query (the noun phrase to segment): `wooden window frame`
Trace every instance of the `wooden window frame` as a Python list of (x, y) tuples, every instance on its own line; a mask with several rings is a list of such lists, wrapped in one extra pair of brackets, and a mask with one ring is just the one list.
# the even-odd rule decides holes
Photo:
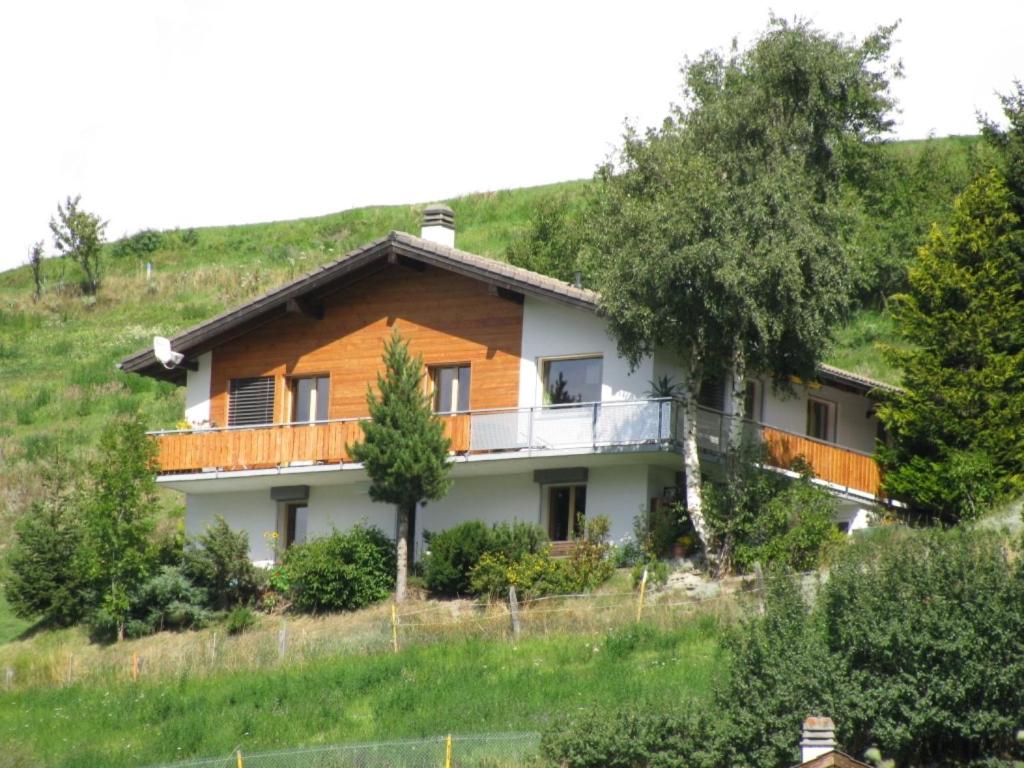
[[(333, 390), (333, 381), (330, 372), (292, 374), (284, 377), (284, 387), (286, 395), (285, 402), (285, 411), (283, 422), (295, 424), (309, 424), (320, 423), (330, 420), (330, 410), (331, 394)], [(327, 378), (327, 404), (324, 419), (314, 418), (300, 422), (296, 420), (296, 414), (298, 398), (297, 387), (300, 380), (323, 379)]]
[[(431, 363), (426, 366), (427, 370), (426, 383), (431, 401), (431, 408), (435, 414), (445, 415), (470, 412), (472, 406), (471, 399), (473, 375), (473, 364), (469, 361), (462, 361), (458, 362), (449, 362)], [(465, 409), (458, 408), (458, 401), (461, 397), (461, 390), (458, 382), (459, 378), (457, 373), (455, 378), (456, 388), (455, 408), (446, 411), (438, 410), (436, 402), (438, 393), (437, 382), (438, 374), (443, 370), (454, 369), (458, 370), (464, 368), (468, 370), (467, 390), (465, 395), (466, 405)]]
[[(575, 509), (576, 494), (579, 488), (583, 488), (586, 496), (588, 486), (588, 482), (576, 482), (574, 483), (551, 483), (543, 486), (544, 526), (552, 542), (565, 541), (573, 541), (585, 532), (577, 529), (577, 520), (575, 515), (568, 522), (568, 538), (563, 540), (555, 540), (552, 533), (552, 514), (551, 495), (556, 489), (566, 488), (570, 489), (569, 510)], [(587, 515), (586, 504), (587, 499), (584, 498), (583, 518), (585, 523)]]

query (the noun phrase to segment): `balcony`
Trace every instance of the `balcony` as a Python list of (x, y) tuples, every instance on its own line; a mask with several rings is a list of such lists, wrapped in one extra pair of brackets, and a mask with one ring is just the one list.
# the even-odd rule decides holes
[[(647, 451), (680, 451), (684, 411), (679, 402), (667, 398), (514, 409), (474, 411), (441, 416), (453, 452), (471, 459)], [(348, 447), (362, 438), (359, 418), (306, 423), (151, 433), (158, 442), (158, 459), (161, 475), (354, 463)], [(760, 441), (765, 446), (768, 465), (788, 470), (799, 456), (807, 461), (821, 481), (878, 497), (881, 475), (871, 455), (752, 422), (744, 423), (745, 438)], [(700, 448), (707, 454), (721, 454), (727, 442), (729, 417), (721, 412), (698, 408), (698, 432)]]

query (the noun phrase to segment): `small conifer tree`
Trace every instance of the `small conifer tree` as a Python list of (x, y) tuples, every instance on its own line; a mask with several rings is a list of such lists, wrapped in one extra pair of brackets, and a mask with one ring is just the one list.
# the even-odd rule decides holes
[(416, 508), (422, 502), (442, 498), (450, 486), (448, 455), (450, 441), (444, 434), (443, 424), (432, 411), (430, 398), (423, 384), (423, 363), (421, 358), (411, 356), (406, 342), (396, 328), (384, 348), (383, 359), (385, 370), (377, 376), (376, 392), (368, 385), (367, 398), (371, 419), (362, 423), (364, 440), (348, 449), (355, 459), (363, 463), (371, 482), (369, 492), (373, 500), (396, 505), (398, 519), (396, 601), (405, 599), (407, 571), (412, 559), (409, 538), (415, 523)]

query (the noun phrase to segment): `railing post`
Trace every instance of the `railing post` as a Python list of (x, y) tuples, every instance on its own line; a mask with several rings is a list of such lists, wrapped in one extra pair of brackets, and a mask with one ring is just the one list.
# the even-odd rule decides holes
[(595, 402), (593, 405), (592, 422), (592, 446), (595, 450), (597, 446), (597, 431), (598, 409), (600, 404)]
[(534, 417), (535, 407), (530, 407), (528, 410), (528, 419), (527, 450), (533, 450), (533, 439)]
[(663, 439), (662, 430), (663, 432), (663, 415), (664, 401), (658, 401), (658, 424), (657, 439), (660, 443)]

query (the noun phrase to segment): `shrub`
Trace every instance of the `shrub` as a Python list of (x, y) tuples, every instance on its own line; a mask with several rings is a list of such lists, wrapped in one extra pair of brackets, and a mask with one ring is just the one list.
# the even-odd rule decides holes
[(238, 635), (251, 628), (257, 623), (257, 614), (249, 607), (240, 605), (235, 608), (228, 614), (226, 622), (226, 631), (231, 635)]
[(816, 568), (822, 559), (843, 538), (834, 524), (836, 501), (826, 490), (814, 484), (809, 468), (802, 463), (793, 466), (803, 473), (795, 480), (758, 468), (758, 455), (743, 454), (730, 460), (735, 463), (728, 484), (706, 486), (706, 517), (713, 531), (717, 550), (740, 572), (748, 572), (758, 560), (765, 566), (805, 570)]
[(587, 520), (583, 537), (576, 541), (576, 545), (569, 560), (567, 569), (571, 591), (583, 591), (591, 589), (607, 581), (615, 570), (615, 565), (610, 556), (610, 545), (607, 540), (610, 522), (606, 516), (597, 516)]
[(294, 604), (298, 609), (306, 611), (341, 610), (355, 610), (386, 598), (395, 586), (396, 559), (394, 543), (378, 528), (357, 526), (344, 533), (335, 531), (329, 536), (291, 547), (286, 553), (285, 558)]
[(519, 597), (523, 599), (553, 594), (569, 593), (573, 591), (573, 579), (568, 567), (568, 561), (551, 558), (546, 550), (539, 553), (528, 554), (517, 561), (511, 561), (501, 553), (485, 553), (471, 572), (471, 587), (474, 593), (500, 598), (507, 594), (509, 587), (515, 586)]
[(668, 564), (663, 560), (652, 558), (646, 561), (637, 562), (633, 567), (631, 571), (631, 577), (633, 588), (638, 589), (641, 584), (644, 570), (647, 569), (648, 573), (648, 585), (650, 586), (666, 584), (668, 579)]
[(679, 712), (670, 714), (630, 710), (613, 713), (597, 711), (560, 718), (542, 733), (541, 754), (552, 764), (565, 768), (710, 768), (719, 764), (714, 761), (714, 736), (707, 725), (708, 721), (688, 707)]
[(132, 235), (123, 238), (115, 243), (112, 248), (113, 255), (118, 258), (124, 258), (133, 257), (142, 259), (161, 248), (164, 240), (162, 232), (151, 229), (143, 229)]
[(260, 574), (250, 561), (248, 537), (245, 531), (232, 531), (224, 519), (218, 516), (213, 524), (208, 526), (205, 532), (188, 544), (182, 560), (184, 573), (198, 586), (204, 588), (208, 593), (210, 606), (218, 610), (226, 610), (234, 606), (251, 602), (258, 594), (260, 586)]
[(462, 523), (444, 531), (425, 536), (429, 549), (429, 554), (424, 560), (424, 579), (429, 590), (437, 594), (454, 596), (468, 593), (470, 589), (469, 573), (484, 553), (492, 549), (492, 533), (483, 522), (473, 520)]
[[(208, 624), (214, 615), (207, 609), (208, 596), (205, 590), (193, 584), (180, 568), (164, 565), (157, 575), (148, 580), (143, 586), (133, 613), (149, 632), (171, 629), (199, 628)], [(142, 627), (132, 626), (137, 635)]]
[(528, 555), (535, 555), (544, 552), (549, 540), (546, 531), (539, 525), (514, 520), (510, 523), (502, 522), (494, 525), (491, 532), (491, 542), (489, 551), (501, 554), (509, 560), (514, 561), (519, 560)]

